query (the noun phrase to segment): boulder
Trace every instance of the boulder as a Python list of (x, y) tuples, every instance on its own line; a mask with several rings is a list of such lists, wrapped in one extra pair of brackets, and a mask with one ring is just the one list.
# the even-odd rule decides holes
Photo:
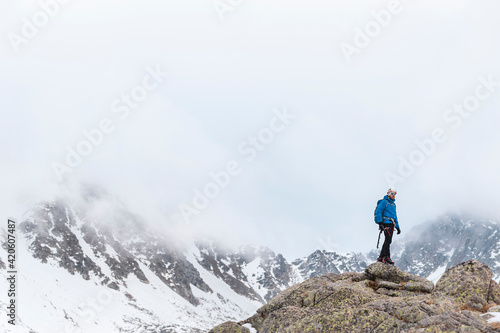
[(398, 296), (409, 295), (408, 293), (404, 293), (391, 291), (386, 290), (400, 290), (412, 292), (431, 293), (435, 285), (430, 281), (418, 276), (401, 271), (395, 266), (385, 264), (377, 262), (368, 266), (365, 271), (367, 278), (376, 282), (377, 288), (382, 288), (379, 293), (385, 294), (389, 296)]
[(452, 297), (456, 302), (477, 310), (482, 308), (490, 301), (496, 303), (500, 300), (500, 290), (494, 281), (492, 285), (492, 271), (488, 266), (476, 260), (472, 260), (457, 265), (447, 270), (439, 280), (436, 285), (434, 292), (437, 295)]
[(237, 323), (229, 321), (217, 326), (208, 332), (211, 333), (250, 333), (250, 331), (244, 327)]

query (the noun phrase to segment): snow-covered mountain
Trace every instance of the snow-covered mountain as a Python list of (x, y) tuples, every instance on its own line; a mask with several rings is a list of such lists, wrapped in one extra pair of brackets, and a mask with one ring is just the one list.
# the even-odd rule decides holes
[(404, 243), (399, 245), (394, 257), (401, 269), (433, 280), (441, 275), (445, 270), (465, 261), (475, 259), (484, 263), (492, 269), (496, 281), (500, 278), (500, 224), (493, 221), (464, 216), (450, 215), (426, 223), (413, 228), (409, 233)]
[(311, 277), (320, 276), (327, 273), (362, 272), (367, 267), (368, 262), (365, 256), (361, 254), (350, 253), (344, 254), (339, 254), (334, 252), (330, 252), (317, 250), (309, 256), (305, 258), (298, 259), (292, 262), (292, 265), (298, 269), (300, 276), (304, 276)]
[[(19, 332), (191, 332), (204, 332), (219, 323), (229, 320), (238, 321), (248, 316), (282, 290), (322, 272), (362, 269), (366, 266), (365, 262), (357, 263), (358, 255), (350, 254), (344, 258), (339, 254), (318, 251), (306, 258), (296, 260), (292, 265), (284, 257), (266, 248), (245, 247), (232, 251), (212, 242), (197, 242), (181, 247), (150, 229), (142, 219), (118, 204), (104, 209), (112, 209), (112, 218), (101, 222), (88, 212), (61, 201), (40, 203), (31, 208), (17, 227), (18, 289), (18, 318), (16, 328)], [(8, 277), (4, 259), (0, 264), (1, 279)], [(12, 328), (3, 321), (0, 325), (2, 331)], [(6, 310), (6, 304), (2, 297), (0, 304)]]
[[(124, 215), (122, 221), (124, 228), (103, 227), (95, 221), (81, 219), (78, 213), (60, 202), (39, 204), (30, 211), (25, 221), (19, 224), (18, 231), (18, 326), (25, 327), (27, 332), (201, 332), (215, 323), (231, 317), (238, 320), (262, 304), (237, 293), (226, 284), (202, 268), (197, 259), (201, 259), (201, 251), (194, 249), (190, 254), (190, 258), (147, 230), (133, 215)], [(2, 275), (6, 275), (6, 270), (1, 268)]]
[[(91, 193), (86, 196), (86, 205), (76, 205), (61, 201), (39, 203), (31, 208), (17, 224), (18, 306), (16, 331), (4, 321), (0, 321), (0, 331), (39, 333), (52, 332), (203, 332), (227, 320), (238, 321), (248, 317), (257, 309), (281, 291), (308, 278), (331, 272), (363, 271), (376, 256), (374, 252), (366, 255), (353, 253), (343, 254), (318, 250), (306, 257), (289, 262), (282, 256), (267, 248), (244, 246), (235, 251), (210, 241), (196, 242), (180, 245), (174, 244), (175, 236), (169, 237), (148, 228), (148, 223), (118, 203), (108, 206), (95, 204), (101, 194)], [(455, 216), (448, 216), (422, 225), (410, 231), (404, 243), (394, 243), (393, 256), (400, 269), (435, 280), (448, 268), (468, 259), (478, 259), (491, 267), (497, 280), (500, 275), (500, 224)], [(6, 257), (4, 252), (0, 261), (0, 278), (7, 279)], [(7, 305), (5, 298), (0, 298), (0, 305), (4, 313)], [(107, 214), (94, 214), (96, 209)], [(6, 248), (5, 233), (2, 242)], [(110, 216), (102, 220), (99, 216)]]

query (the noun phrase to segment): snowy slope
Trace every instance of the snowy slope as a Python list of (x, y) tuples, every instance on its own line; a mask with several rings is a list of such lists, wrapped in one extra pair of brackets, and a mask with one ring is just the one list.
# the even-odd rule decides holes
[[(19, 327), (24, 327), (26, 332), (201, 332), (228, 320), (240, 321), (254, 314), (257, 309), (281, 291), (312, 276), (317, 270), (304, 269), (303, 265), (289, 264), (284, 257), (267, 248), (247, 246), (233, 252), (213, 243), (194, 243), (182, 250), (172, 248), (166, 240), (148, 231), (141, 219), (117, 205), (113, 215), (118, 216), (119, 224), (99, 223), (79, 208), (71, 207), (63, 202), (45, 202), (33, 206), (23, 218), (18, 228), (19, 270)], [(344, 256), (333, 253), (322, 252), (319, 260), (316, 253), (302, 261), (326, 271), (334, 265), (343, 271), (351, 268), (358, 255), (351, 254)], [(0, 273), (5, 277), (5, 270), (0, 269)], [(364, 268), (364, 262), (358, 267)], [(10, 327), (1, 327), (4, 331)]]
[[(18, 320), (16, 328), (19, 332), (187, 332), (203, 332), (225, 320), (241, 320), (249, 316), (262, 304), (239, 295), (211, 273), (202, 268), (194, 258), (194, 254), (189, 254), (195, 266), (189, 266), (187, 259), (183, 263), (181, 254), (169, 252), (169, 248), (161, 246), (161, 240), (147, 240), (157, 245), (143, 244), (148, 236), (134, 233), (134, 241), (123, 242), (120, 249), (109, 236), (104, 237), (105, 231), (92, 229), (97, 226), (80, 218), (74, 210), (57, 203), (44, 203), (33, 208), (25, 218), (26, 222), (19, 228), (17, 240), (18, 256)], [(156, 264), (162, 263), (160, 259), (152, 260), (138, 248), (177, 259), (162, 270)], [(186, 289), (175, 275), (192, 274), (187, 280), (196, 282)], [(0, 331), (15, 331), (3, 320), (0, 324)], [(168, 274), (168, 267), (177, 265), (184, 266)], [(6, 280), (6, 269), (0, 269), (1, 278)], [(2, 297), (2, 312), (7, 307)], [(198, 250), (193, 244), (192, 251)]]

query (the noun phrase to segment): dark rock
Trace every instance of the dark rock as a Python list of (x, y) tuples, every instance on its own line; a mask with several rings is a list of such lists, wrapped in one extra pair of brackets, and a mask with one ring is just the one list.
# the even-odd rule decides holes
[(117, 283), (115, 282), (113, 282), (107, 285), (107, 286), (112, 289), (115, 290), (119, 290), (119, 287)]

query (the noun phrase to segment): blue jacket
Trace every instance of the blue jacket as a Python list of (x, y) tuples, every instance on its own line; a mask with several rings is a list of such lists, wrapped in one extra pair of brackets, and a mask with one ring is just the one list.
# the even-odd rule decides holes
[(375, 210), (375, 223), (379, 223), (392, 224), (392, 222), (386, 218), (391, 218), (395, 220), (396, 228), (399, 228), (398, 218), (397, 217), (395, 200), (390, 199), (386, 194)]

